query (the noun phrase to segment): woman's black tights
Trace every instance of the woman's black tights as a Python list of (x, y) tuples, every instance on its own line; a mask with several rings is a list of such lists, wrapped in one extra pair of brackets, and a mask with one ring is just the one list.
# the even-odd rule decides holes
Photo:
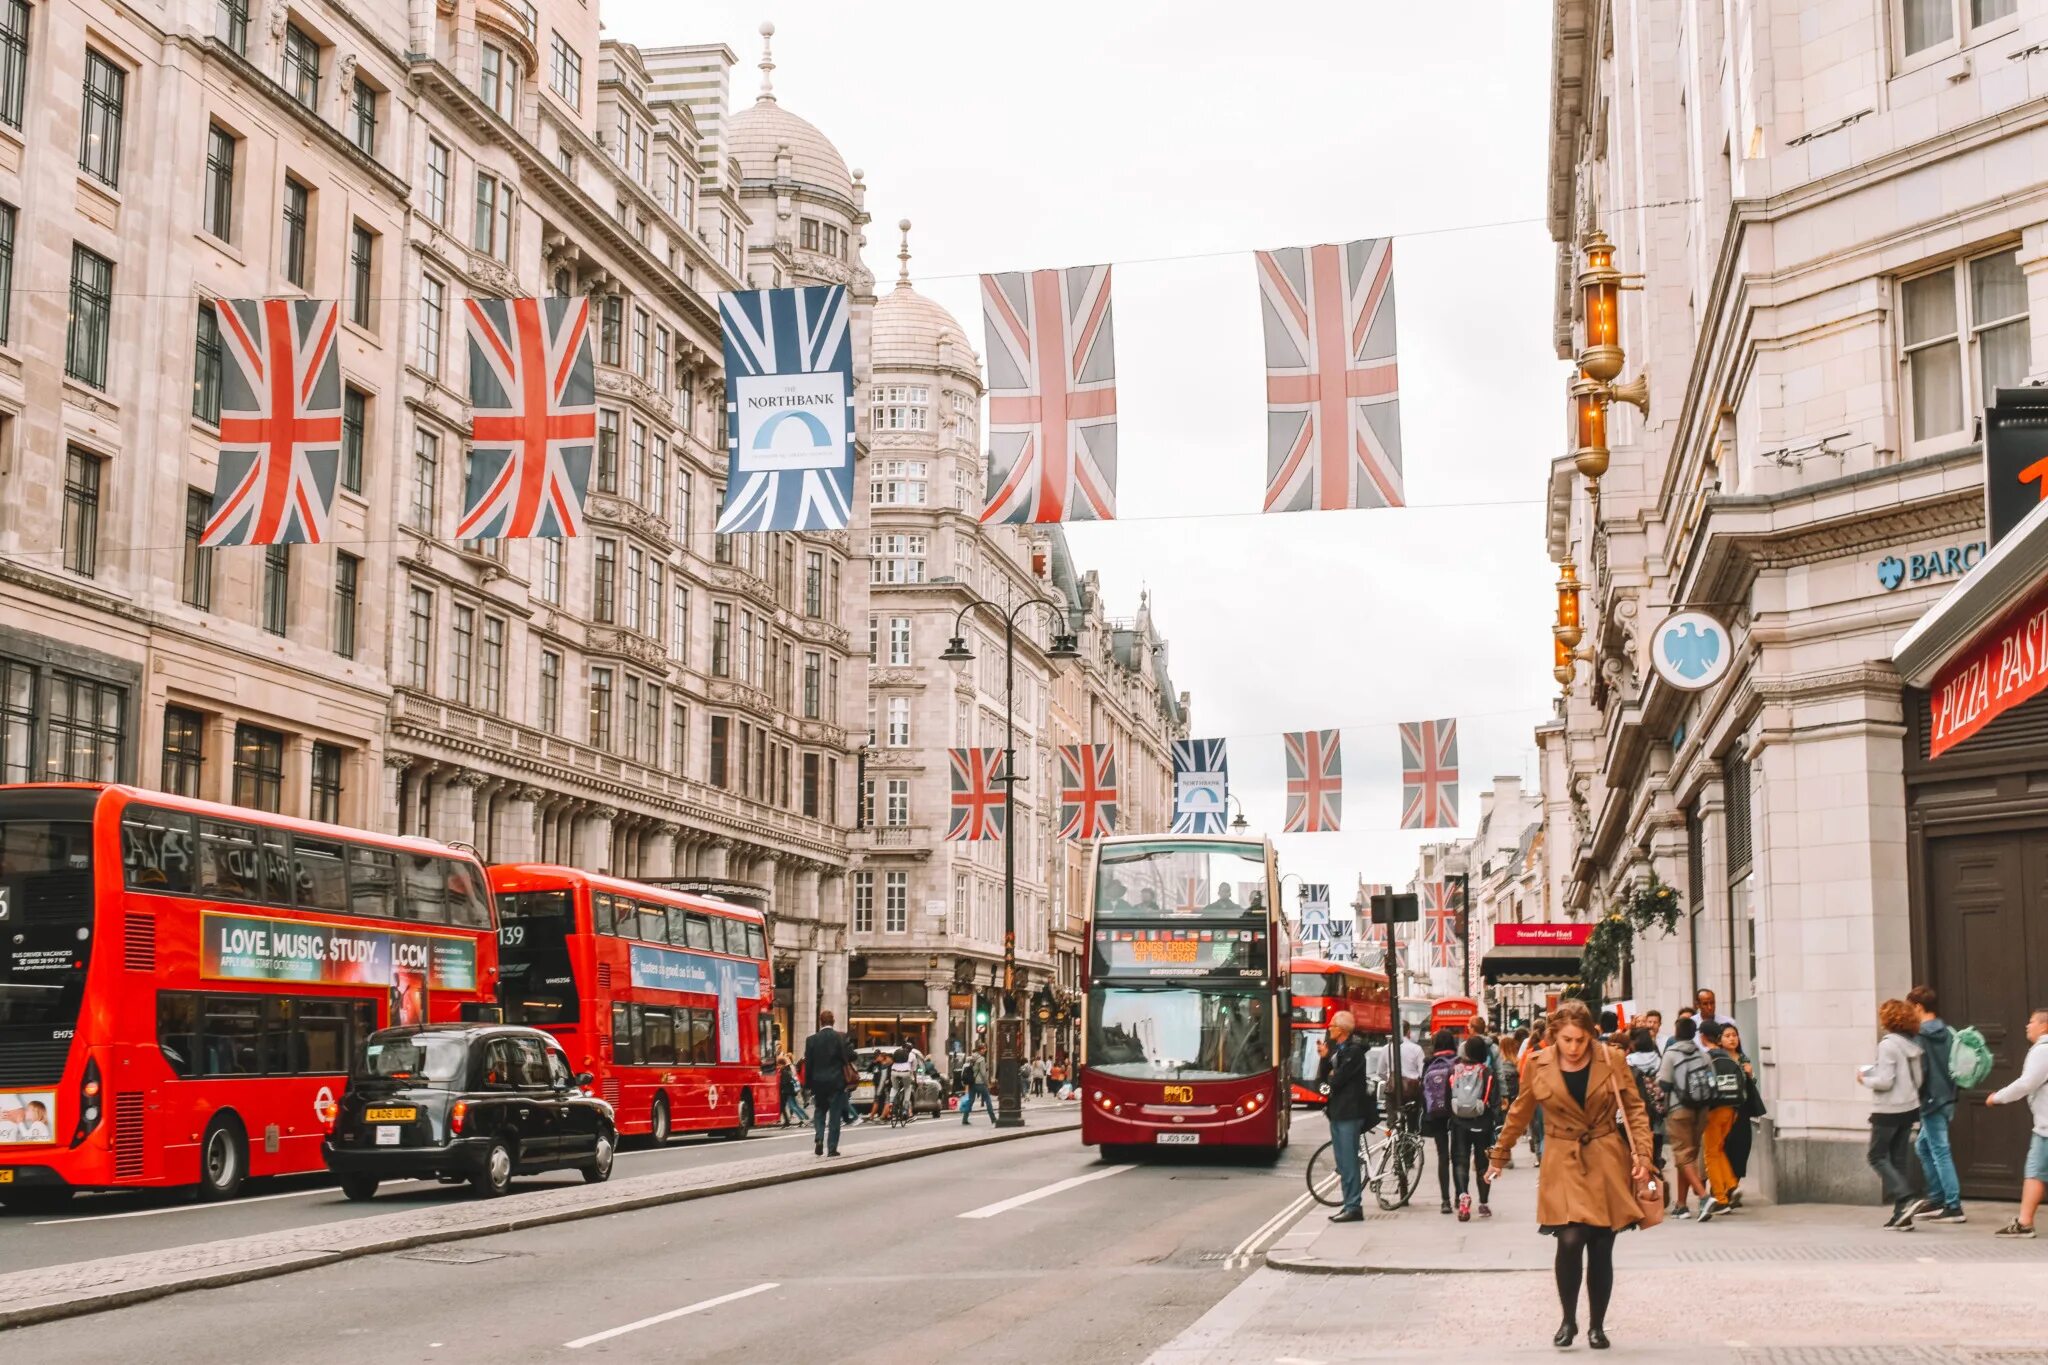
[(1591, 1329), (1604, 1329), (1604, 1317), (1613, 1287), (1613, 1249), (1616, 1233), (1610, 1229), (1571, 1223), (1558, 1230), (1554, 1270), (1564, 1321), (1577, 1322), (1576, 1308), (1583, 1274), (1588, 1297)]

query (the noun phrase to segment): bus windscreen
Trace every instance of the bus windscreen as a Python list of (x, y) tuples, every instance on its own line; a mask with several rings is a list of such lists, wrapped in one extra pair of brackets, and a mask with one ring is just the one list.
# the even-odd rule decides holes
[(1177, 843), (1116, 845), (1103, 849), (1098, 868), (1094, 912), (1096, 920), (1196, 917), (1218, 919), (1263, 918), (1266, 907), (1266, 865), (1262, 847), (1229, 843), (1201, 844)]

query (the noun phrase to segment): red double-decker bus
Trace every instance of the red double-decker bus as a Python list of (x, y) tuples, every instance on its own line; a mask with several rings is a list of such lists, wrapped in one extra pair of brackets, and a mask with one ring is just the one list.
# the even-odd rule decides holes
[(559, 1038), (575, 1069), (592, 1072), (595, 1088), (614, 1108), (618, 1132), (664, 1143), (676, 1131), (713, 1131), (743, 1139), (757, 1122), (779, 1118), (770, 966), (763, 916), (755, 910), (700, 896), (556, 865), (493, 866), (488, 872), (500, 919), (500, 998), (507, 1020), (544, 1029)]
[(1297, 1103), (1320, 1105), (1327, 1099), (1314, 1086), (1320, 1060), (1319, 1046), (1327, 1039), (1328, 1020), (1339, 1011), (1351, 1011), (1358, 1033), (1372, 1039), (1383, 1039), (1392, 1029), (1391, 993), (1384, 974), (1364, 970), (1355, 964), (1296, 957), (1291, 968), (1292, 1096)]
[(320, 1146), (358, 1044), (386, 1024), (495, 1018), (496, 944), (484, 870), (474, 856), (427, 840), (389, 837), (122, 786), (81, 784), (0, 786), (0, 1204), (55, 1204), (79, 1190), (195, 1185), (203, 1197), (230, 1197), (247, 1178), (324, 1170)]
[(1290, 1130), (1288, 1032), (1290, 946), (1279, 912), (1273, 847), (1262, 839), (1191, 836), (1121, 836), (1100, 842), (1095, 851), (1090, 894), (1084, 1039), (1080, 1068), (1082, 1140), (1112, 1155), (1154, 1146), (1215, 1146), (1284, 1149)]

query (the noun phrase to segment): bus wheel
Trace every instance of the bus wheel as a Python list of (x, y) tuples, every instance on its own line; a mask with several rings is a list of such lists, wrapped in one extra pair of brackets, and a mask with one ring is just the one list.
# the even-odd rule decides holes
[(228, 1115), (221, 1115), (210, 1123), (202, 1140), (201, 1153), (202, 1163), (199, 1193), (201, 1199), (210, 1201), (230, 1199), (239, 1192), (247, 1172), (247, 1147), (238, 1122)]
[(671, 1121), (668, 1104), (665, 1096), (657, 1096), (653, 1103), (649, 1136), (650, 1143), (656, 1147), (666, 1146), (671, 1136)]
[(743, 1094), (739, 1104), (737, 1124), (733, 1128), (726, 1130), (724, 1136), (731, 1140), (743, 1140), (748, 1137), (753, 1126), (754, 1116), (751, 1095)]

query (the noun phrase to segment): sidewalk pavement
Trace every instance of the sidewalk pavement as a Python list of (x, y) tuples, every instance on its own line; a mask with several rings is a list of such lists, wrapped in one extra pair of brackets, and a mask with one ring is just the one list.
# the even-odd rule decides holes
[[(1818, 1204), (1764, 1205), (1747, 1202), (1743, 1211), (1719, 1215), (1706, 1224), (1668, 1217), (1660, 1226), (1626, 1233), (1617, 1244), (1616, 1261), (1643, 1268), (1691, 1268), (1718, 1263), (1923, 1262), (2020, 1262), (2048, 1266), (2048, 1240), (2008, 1241), (1991, 1236), (2014, 1212), (2009, 1204), (1981, 1202), (1972, 1207), (1968, 1224), (1918, 1226), (1911, 1234), (1884, 1230), (1885, 1208)], [(1423, 1172), (1424, 1186), (1405, 1209), (1386, 1214), (1368, 1198), (1365, 1222), (1332, 1226), (1318, 1204), (1267, 1250), (1265, 1262), (1274, 1269), (1317, 1274), (1431, 1274), (1551, 1269), (1556, 1243), (1537, 1232), (1536, 1191), (1540, 1171), (1523, 1152), (1490, 1192), (1495, 1217), (1470, 1221), (1441, 1213), (1433, 1155)]]
[(839, 1159), (820, 1159), (808, 1150), (785, 1150), (742, 1161), (687, 1167), (593, 1185), (553, 1185), (490, 1199), (457, 1198), (443, 1205), (0, 1275), (0, 1329), (87, 1314), (173, 1294), (309, 1269), (351, 1258), (748, 1190), (767, 1185), (843, 1174), (944, 1152), (1079, 1129), (1079, 1106), (1049, 1100), (1026, 1103), (1027, 1123), (1021, 1128), (989, 1130), (984, 1116), (969, 1127), (951, 1113), (901, 1129), (863, 1124), (849, 1132)]

